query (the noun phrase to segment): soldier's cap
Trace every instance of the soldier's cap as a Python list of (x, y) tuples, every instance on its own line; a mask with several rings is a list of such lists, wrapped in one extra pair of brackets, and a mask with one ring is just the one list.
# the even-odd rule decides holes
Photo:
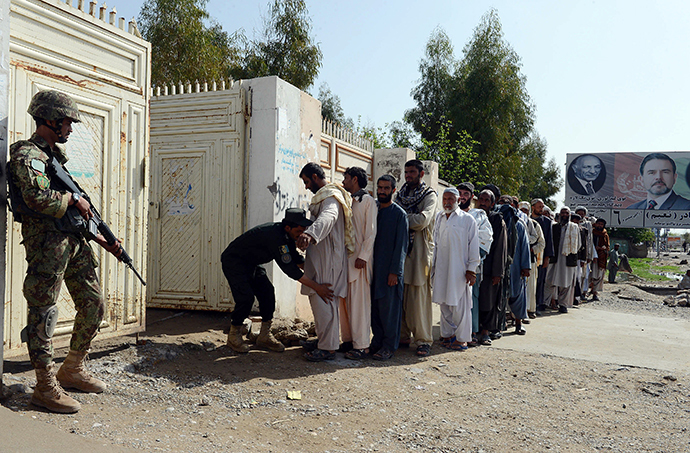
[(285, 213), (284, 221), (292, 223), (304, 227), (308, 227), (312, 225), (313, 221), (306, 218), (306, 214), (304, 210), (299, 208), (288, 208)]
[(468, 182), (461, 182), (457, 187), (458, 190), (464, 190), (468, 191), (473, 194), (474, 192), (474, 186), (472, 183)]

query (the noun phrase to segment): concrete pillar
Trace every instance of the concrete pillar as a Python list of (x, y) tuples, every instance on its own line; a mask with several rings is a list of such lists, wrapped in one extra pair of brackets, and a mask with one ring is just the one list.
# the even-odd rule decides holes
[[(395, 149), (377, 149), (374, 151), (373, 174), (375, 183), (381, 175), (387, 174), (391, 175), (396, 179), (398, 189), (405, 182), (404, 173), (404, 166), (405, 162), (416, 158), (416, 154), (413, 150), (406, 148), (399, 148)], [(439, 185), (439, 172), (438, 163), (431, 161), (422, 161), (424, 165), (424, 170), (425, 174), (423, 180), (429, 185), (437, 189)]]
[[(287, 208), (300, 207), (307, 210), (312, 194), (305, 189), (299, 174), (306, 162), (319, 162), (318, 154), (321, 141), (321, 121), (319, 101), (279, 78), (273, 76), (243, 81), (243, 85), (251, 94), (251, 116), (248, 124), (246, 153), (247, 167), (246, 187), (247, 201), (246, 229), (265, 223), (281, 221)], [(276, 290), (276, 317), (310, 316), (307, 299), (298, 295), (300, 285), (285, 275), (275, 263), (270, 263), (265, 266)]]
[[(7, 217), (6, 200), (6, 178), (4, 172), (7, 159), (8, 143), (8, 117), (9, 77), (10, 73), (9, 60), (10, 27), (9, 20), (9, 1), (3, 1), (0, 5), (0, 157), (0, 192), (0, 277), (0, 322), (0, 338), (4, 339), (4, 324), (6, 257), (6, 221)], [(0, 351), (0, 396), (2, 396), (2, 380), (4, 356), (2, 347)]]

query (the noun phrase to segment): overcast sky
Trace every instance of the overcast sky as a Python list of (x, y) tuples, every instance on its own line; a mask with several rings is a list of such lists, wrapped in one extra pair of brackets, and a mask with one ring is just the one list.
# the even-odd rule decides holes
[[(428, 39), (436, 27), (444, 28), (454, 45), (456, 57), (461, 58), (463, 49), (483, 15), (493, 7), (498, 11), (505, 37), (522, 59), (522, 72), (527, 78), (527, 89), (536, 107), (536, 130), (547, 141), (549, 155), (555, 159), (563, 174), (567, 153), (618, 151), (689, 151), (690, 89), (687, 80), (690, 73), (690, 1), (544, 1), (418, 0), (317, 1), (307, 0), (315, 38), (323, 51), (323, 64), (316, 83), (309, 91), (315, 96), (321, 83), (326, 82), (333, 93), (339, 95), (345, 115), (381, 127), (402, 117), (413, 104), (410, 92), (419, 77), (418, 66)], [(262, 28), (262, 17), (267, 13), (269, 0), (210, 0), (206, 8), (228, 33), (243, 28), (250, 38)], [(143, 0), (111, 0), (108, 4), (128, 19), (139, 14)], [(559, 205), (565, 198), (561, 190)]]

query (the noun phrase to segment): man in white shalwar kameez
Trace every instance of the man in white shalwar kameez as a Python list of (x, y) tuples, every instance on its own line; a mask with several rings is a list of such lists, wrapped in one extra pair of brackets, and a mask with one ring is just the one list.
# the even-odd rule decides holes
[(318, 339), (317, 349), (306, 353), (305, 357), (310, 361), (334, 360), (339, 344), (339, 299), (347, 297), (348, 283), (347, 279), (348, 255), (354, 252), (354, 233), (352, 225), (351, 195), (338, 184), (326, 182), (323, 170), (316, 163), (309, 163), (301, 170), (300, 177), (304, 182), (306, 188), (314, 193), (309, 208), (314, 223), (297, 238), (296, 245), (301, 249), (306, 251), (304, 274), (313, 280), (329, 285), (333, 292), (333, 300), (324, 300), (312, 289), (303, 284), (301, 292), (309, 296), (310, 302), (314, 317)]
[(458, 205), (459, 191), (454, 188), (449, 188), (444, 191), (442, 200), (444, 211), (439, 213), (436, 218), (433, 236), (435, 245), (431, 271), (433, 292), (432, 301), (440, 305), (441, 313), (441, 337), (447, 341), (449, 348), (457, 350), (467, 350), (467, 344), (472, 338), (472, 286), (476, 281), (475, 271), (480, 262), (478, 231), (476, 222), (473, 217), (460, 209)]
[(373, 274), (373, 251), (376, 234), (378, 208), (375, 199), (366, 191), (367, 181), (367, 175), (365, 170), (359, 167), (350, 167), (345, 170), (344, 175), (343, 186), (352, 196), (352, 203), (353, 225), (355, 236), (355, 251), (348, 259), (348, 296), (340, 301), (340, 322), (342, 342), (340, 350), (345, 353), (346, 358), (356, 360), (364, 358), (370, 345), (371, 335), (371, 285)]
[(567, 309), (573, 307), (575, 282), (578, 262), (578, 258), (577, 254), (581, 246), (581, 239), (580, 230), (578, 225), (570, 221), (570, 209), (564, 206), (559, 213), (559, 224), (554, 225), (554, 247), (558, 244), (555, 252), (554, 261), (553, 286), (557, 288), (559, 312), (563, 313), (567, 313)]

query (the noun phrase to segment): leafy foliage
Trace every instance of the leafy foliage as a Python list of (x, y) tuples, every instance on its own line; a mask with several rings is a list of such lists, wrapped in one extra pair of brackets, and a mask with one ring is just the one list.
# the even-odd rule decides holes
[(301, 90), (305, 90), (312, 86), (317, 76), (322, 63), (322, 53), (318, 44), (313, 41), (310, 35), (312, 27), (305, 0), (275, 0), (270, 8), (269, 16), (264, 20), (264, 27), (262, 39), (252, 42), (245, 51), (243, 68), (234, 68), (231, 72), (234, 78), (251, 78), (275, 75), (292, 84)]
[[(499, 186), (504, 193), (518, 195), (521, 199), (540, 198), (551, 202), (563, 183), (555, 161), (546, 159), (547, 144), (534, 130), (534, 106), (526, 90), (526, 78), (521, 72), (521, 59), (505, 39), (497, 11), (491, 10), (483, 16), (470, 41), (463, 50), (463, 60), (457, 61), (453, 55), (453, 46), (445, 32), (439, 28), (435, 30), (428, 41), (424, 57), (420, 63), (420, 80), (411, 93), (417, 105), (405, 113), (405, 120), (428, 144), (467, 143), (463, 138), (467, 133), (473, 139), (473, 168), (459, 170), (464, 175), (474, 175), (473, 183), (480, 184), (490, 182)], [(445, 162), (457, 162), (451, 159)]]
[(151, 78), (153, 86), (160, 86), (168, 83), (219, 80), (226, 76), (227, 68), (238, 61), (240, 57), (239, 52), (235, 46), (235, 40), (239, 39), (239, 35), (228, 35), (219, 24), (211, 21), (209, 26), (204, 23), (210, 20), (205, 7), (208, 0), (146, 0), (140, 12), (138, 20), (143, 37), (152, 44), (152, 61)]
[(476, 153), (473, 148), (477, 143), (464, 131), (455, 138), (451, 137), (451, 122), (442, 116), (439, 122), (434, 124), (438, 130), (434, 139), (426, 139), (423, 134), (421, 140), (422, 145), (417, 151), (417, 158), (421, 160), (432, 160), (439, 163), (439, 177), (447, 182), (456, 185), (464, 181), (476, 181), (479, 176), (479, 163)]
[(656, 237), (650, 228), (607, 228), (610, 237), (615, 238), (626, 239), (635, 244), (639, 244), (646, 242), (655, 241)]
[(211, 19), (206, 9), (207, 0), (146, 0), (139, 14), (138, 20), (143, 37), (152, 44), (152, 85), (159, 86), (171, 83), (220, 80), (229, 77), (237, 79), (275, 75), (303, 90), (309, 88), (313, 83), (321, 66), (322, 54), (318, 44), (314, 43), (310, 35), (311, 23), (304, 0), (274, 0), (270, 7), (268, 17), (264, 19), (264, 29), (259, 39), (249, 41), (241, 29), (230, 35), (217, 23)]
[(443, 134), (454, 133), (453, 123), (447, 120), (450, 97), (455, 82), (454, 77), (458, 64), (453, 55), (453, 47), (449, 37), (441, 28), (435, 29), (426, 45), (425, 56), (420, 63), (419, 70), (421, 75), (418, 85), (412, 90), (411, 94), (417, 105), (405, 113), (405, 119), (424, 139), (435, 140), (442, 127), (446, 128)]
[[(329, 121), (344, 125), (348, 124), (348, 121), (341, 106), (341, 100), (337, 95), (332, 93), (327, 83), (322, 83), (319, 88), (318, 99), (321, 103), (321, 113), (323, 118)], [(349, 120), (349, 124), (353, 121)]]

